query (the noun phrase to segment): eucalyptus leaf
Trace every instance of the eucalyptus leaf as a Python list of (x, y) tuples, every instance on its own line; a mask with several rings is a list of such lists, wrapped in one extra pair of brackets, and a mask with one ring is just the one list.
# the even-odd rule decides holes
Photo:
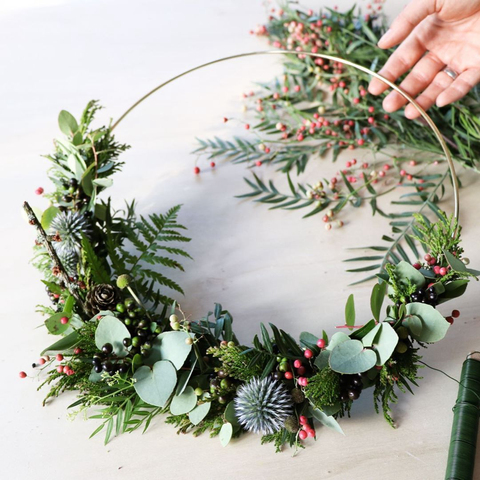
[(191, 411), (188, 413), (190, 422), (194, 425), (197, 425), (206, 417), (210, 410), (211, 406), (211, 402), (206, 402), (196, 407)]
[(464, 263), (449, 252), (444, 250), (445, 258), (446, 256), (447, 261), (453, 270), (459, 272), (464, 272), (468, 269)]
[(320, 353), (315, 359), (314, 364), (319, 370), (321, 370), (329, 365), (329, 360), (331, 353), (331, 351), (327, 349), (323, 349)]
[(109, 178), (100, 178), (98, 179), (94, 179), (92, 180), (92, 184), (98, 186), (107, 188), (113, 185), (113, 180)]
[(398, 277), (398, 279), (401, 283), (406, 284), (408, 280), (413, 284), (420, 288), (425, 285), (425, 279), (423, 275), (414, 267), (409, 263), (402, 260), (396, 265), (395, 269), (395, 273)]
[(170, 360), (177, 370), (181, 369), (191, 350), (192, 346), (186, 343), (186, 340), (191, 337), (187, 332), (179, 331), (171, 331), (159, 334), (155, 339), (152, 345), (149, 356), (145, 360), (146, 364), (151, 365), (160, 360)]
[(105, 343), (110, 343), (113, 347), (113, 353), (119, 357), (125, 357), (128, 353), (128, 349), (124, 347), (123, 340), (126, 338), (131, 338), (130, 332), (122, 322), (111, 314), (102, 317), (98, 324), (95, 334), (95, 344), (100, 351)]
[(402, 321), (402, 325), (406, 327), (410, 332), (413, 336), (418, 338), (421, 334), (422, 330), (422, 323), (420, 319), (420, 318), (415, 315), (409, 315)]
[(362, 338), (362, 344), (366, 347), (371, 347), (378, 333), (381, 328), (381, 323), (379, 323)]
[(222, 425), (219, 435), (220, 442), (223, 447), (226, 447), (230, 441), (232, 437), (233, 431), (233, 427), (231, 423), (227, 422)]
[(197, 397), (194, 390), (191, 386), (187, 386), (182, 394), (173, 397), (170, 406), (170, 412), (174, 415), (180, 415), (188, 413), (194, 409), (197, 403)]
[(348, 340), (336, 346), (332, 351), (329, 361), (331, 369), (339, 373), (346, 374), (352, 374), (361, 373), (375, 367), (377, 360), (377, 355), (373, 350), (365, 349), (361, 341), (357, 340)]
[(419, 318), (422, 326), (421, 333), (417, 335), (412, 335), (417, 341), (432, 343), (443, 339), (450, 325), (442, 315), (433, 307), (427, 304), (414, 302), (416, 303), (410, 303), (406, 305), (406, 310), (407, 316), (413, 315)]
[(346, 341), (350, 341), (350, 337), (346, 334), (342, 332), (336, 332), (331, 338), (326, 349), (331, 351), (338, 345)]
[(336, 420), (333, 416), (329, 416), (319, 409), (312, 406), (310, 406), (309, 411), (312, 416), (323, 425), (343, 435), (345, 435), (342, 429)]
[(153, 369), (144, 365), (137, 369), (133, 376), (135, 380), (134, 387), (136, 392), (143, 401), (150, 405), (161, 407), (165, 406), (174, 390), (177, 381), (176, 370), (170, 361), (162, 360), (157, 362), (153, 365)]
[(232, 424), (233, 427), (237, 427), (240, 426), (236, 414), (235, 415), (234, 401), (230, 401), (225, 409), (224, 416), (227, 421)]
[(372, 290), (370, 301), (371, 310), (374, 318), (378, 321), (380, 321), (380, 315), (388, 284), (385, 282), (375, 284)]
[(397, 345), (399, 340), (399, 338), (397, 334), (390, 324), (384, 322), (380, 324), (380, 328), (374, 340), (373, 347), (377, 355), (377, 361), (376, 365), (380, 366), (384, 365), (391, 356)]

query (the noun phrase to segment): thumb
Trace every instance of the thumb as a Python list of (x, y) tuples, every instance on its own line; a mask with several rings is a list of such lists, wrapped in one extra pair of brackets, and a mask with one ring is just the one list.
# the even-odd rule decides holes
[(378, 46), (383, 49), (391, 48), (403, 41), (412, 31), (418, 24), (428, 16), (436, 12), (436, 0), (412, 0), (394, 21), (389, 29), (378, 42)]

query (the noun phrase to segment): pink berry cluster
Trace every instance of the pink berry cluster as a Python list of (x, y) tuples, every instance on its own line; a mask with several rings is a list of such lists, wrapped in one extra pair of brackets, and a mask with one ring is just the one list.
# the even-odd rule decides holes
[[(64, 375), (70, 376), (75, 374), (75, 372), (69, 364), (65, 362), (66, 363), (61, 363), (56, 367), (56, 371), (61, 374), (66, 374)], [(33, 368), (44, 365), (48, 362), (51, 364), (54, 360), (50, 356), (46, 355), (40, 358), (37, 362), (32, 364)], [(59, 353), (54, 357), (57, 362), (64, 362), (65, 359), (63, 354)], [(82, 349), (79, 347), (74, 348), (74, 355), (79, 355), (82, 353)], [(18, 373), (20, 378), (25, 378), (28, 376), (26, 372), (22, 371)]]
[[(433, 271), (435, 275), (442, 277), (448, 274), (451, 269), (450, 265), (444, 266), (438, 264), (438, 260), (430, 254), (426, 254), (424, 257), (425, 262), (425, 266)], [(417, 262), (413, 264), (414, 268), (418, 269), (422, 268), (422, 264)]]
[(306, 437), (310, 437), (314, 438), (315, 436), (315, 432), (314, 427), (310, 425), (306, 416), (302, 415), (299, 418), (299, 422), (301, 426), (301, 430), (298, 433), (299, 439), (304, 440), (308, 438)]

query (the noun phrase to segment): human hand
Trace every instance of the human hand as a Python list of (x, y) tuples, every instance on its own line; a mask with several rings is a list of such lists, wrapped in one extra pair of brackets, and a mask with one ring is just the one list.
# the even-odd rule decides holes
[[(391, 81), (395, 81), (406, 72), (411, 71), (399, 86), (416, 99), (419, 104), (426, 110), (435, 104), (440, 107), (461, 99), (480, 81), (480, 0), (413, 0), (405, 8), (378, 43), (379, 47), (385, 49), (401, 44), (388, 60), (379, 73)], [(385, 111), (392, 112), (402, 107), (408, 102), (397, 92), (390, 92), (383, 101)], [(369, 92), (375, 95), (381, 94), (390, 87), (377, 79), (372, 79), (369, 86)], [(408, 105), (405, 110), (406, 117), (412, 119), (421, 115), (412, 105)], [(459, 75), (455, 80), (442, 70), (447, 66)]]

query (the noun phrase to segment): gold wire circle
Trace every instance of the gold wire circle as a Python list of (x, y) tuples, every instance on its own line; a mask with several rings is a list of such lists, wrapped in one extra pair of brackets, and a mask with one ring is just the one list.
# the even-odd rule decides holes
[(415, 107), (427, 124), (433, 131), (443, 151), (449, 167), (453, 187), (454, 207), (453, 215), (458, 221), (459, 217), (459, 186), (454, 164), (450, 151), (440, 131), (431, 118), (415, 99), (394, 83), (377, 73), (363, 66), (348, 60), (326, 54), (302, 51), (294, 52), (282, 50), (267, 50), (238, 54), (217, 59), (200, 65), (185, 71), (171, 78), (157, 86), (142, 97), (124, 112), (117, 121), (113, 123), (111, 130), (114, 130), (123, 119), (135, 108), (153, 94), (162, 88), (176, 80), (191, 73), (211, 65), (234, 59), (253, 56), (264, 55), (307, 55), (311, 57), (320, 58), (344, 64), (366, 73), (372, 77), (376, 78), (386, 84), (392, 89), (397, 92)]

